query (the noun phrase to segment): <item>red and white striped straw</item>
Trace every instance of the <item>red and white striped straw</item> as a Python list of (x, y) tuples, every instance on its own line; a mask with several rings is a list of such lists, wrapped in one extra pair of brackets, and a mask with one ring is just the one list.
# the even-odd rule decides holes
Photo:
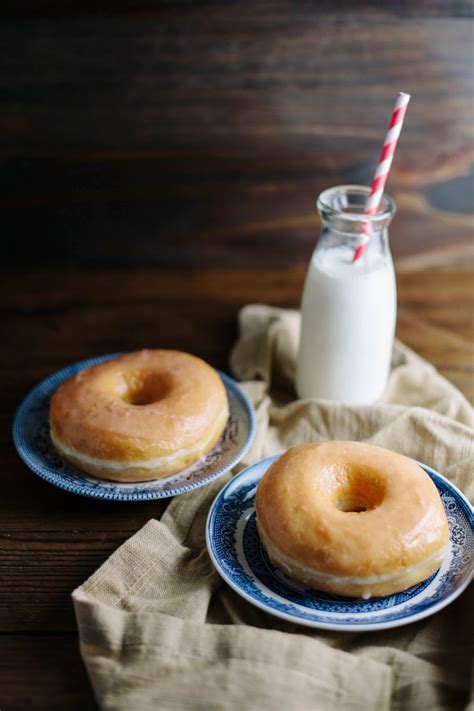
[[(377, 168), (375, 173), (370, 193), (363, 214), (372, 215), (376, 213), (383, 195), (384, 190), (403, 123), (408, 104), (410, 100), (410, 95), (405, 93), (400, 92), (397, 98)], [(353, 262), (358, 261), (363, 255), (370, 238), (370, 223), (364, 223), (361, 232), (359, 244), (354, 253)]]

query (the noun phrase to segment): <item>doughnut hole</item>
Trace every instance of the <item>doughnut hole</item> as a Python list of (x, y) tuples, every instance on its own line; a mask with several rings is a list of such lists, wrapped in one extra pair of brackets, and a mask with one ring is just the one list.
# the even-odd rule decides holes
[(164, 398), (169, 390), (168, 384), (165, 378), (159, 373), (143, 370), (132, 370), (121, 374), (123, 382), (121, 383), (120, 394), (121, 399), (127, 403), (134, 406), (143, 406), (154, 403)]
[(384, 481), (380, 474), (370, 469), (345, 467), (343, 475), (338, 477), (338, 481), (332, 494), (332, 501), (335, 507), (341, 511), (347, 513), (360, 513), (372, 510), (378, 507), (384, 499), (386, 490)]

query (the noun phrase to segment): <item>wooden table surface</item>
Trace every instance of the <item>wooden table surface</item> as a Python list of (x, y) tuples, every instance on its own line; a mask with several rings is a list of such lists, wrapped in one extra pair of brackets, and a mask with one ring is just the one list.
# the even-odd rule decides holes
[(80, 656), (70, 595), (120, 544), (163, 508), (161, 502), (113, 503), (86, 499), (55, 489), (29, 471), (16, 454), (10, 437), (13, 413), (30, 388), (48, 374), (79, 359), (113, 351), (161, 346), (191, 351), (226, 371), (229, 350), (236, 336), (236, 317), (240, 306), (253, 301), (297, 306), (305, 270), (320, 225), (314, 208), (317, 193), (333, 184), (370, 182), (396, 92), (403, 90), (413, 95), (388, 186), (399, 208), (391, 229), (391, 245), (397, 261), (399, 296), (398, 335), (474, 400), (473, 356), (472, 135), (472, 4), (467, 0), (352, 0), (301, 2), (294, 0), (242, 0), (190, 2), (181, 0), (36, 0), (4, 0), (0, 28), (0, 152), (2, 160), (2, 262), (7, 271), (0, 280), (1, 352), (0, 450), (3, 485), (0, 500), (0, 709), (82, 710), (95, 707)]
[(0, 25), (0, 152), (3, 162), (1, 198), (3, 261), (14, 266), (82, 265), (86, 267), (135, 266), (289, 267), (307, 263), (319, 228), (315, 207), (317, 194), (331, 185), (371, 182), (396, 94), (400, 90), (413, 94), (387, 187), (399, 207), (390, 234), (395, 257), (421, 254), (434, 248), (468, 252), (472, 236), (473, 154), (472, 131), (473, 34), (472, 3), (467, 0), (317, 0), (239, 0), (213, 1), (154, 0), (2, 0), (7, 17)]
[[(34, 475), (20, 460), (11, 442), (11, 420), (17, 407), (30, 388), (48, 374), (76, 360), (102, 353), (145, 347), (174, 347), (194, 352), (226, 371), (229, 350), (236, 336), (236, 317), (240, 306), (255, 301), (287, 306), (298, 305), (305, 269), (297, 268), (288, 270), (177, 270), (23, 271), (4, 276), (0, 304), (3, 333), (0, 367), (4, 393), (1, 402), (1, 470), (3, 482), (0, 506), (0, 707), (5, 711), (14, 709), (85, 710), (95, 706), (80, 657), (70, 592), (86, 578), (129, 536), (162, 510), (162, 502), (117, 503), (91, 500), (60, 491)], [(473, 273), (464, 269), (412, 271), (398, 265), (399, 303), (398, 336), (434, 364), (472, 400), (474, 396), (472, 318), (474, 311)]]

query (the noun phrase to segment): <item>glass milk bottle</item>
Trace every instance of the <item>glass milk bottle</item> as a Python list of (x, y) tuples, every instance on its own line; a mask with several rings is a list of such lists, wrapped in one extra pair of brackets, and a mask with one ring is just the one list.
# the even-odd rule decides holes
[[(370, 216), (362, 214), (370, 189), (365, 187), (349, 185), (330, 188), (318, 197), (317, 206), (322, 220), (322, 233), (311, 259), (303, 291), (301, 335), (297, 366), (296, 389), (300, 398), (320, 398), (355, 404), (372, 404), (383, 394), (389, 374), (396, 319), (396, 287), (394, 269), (388, 242), (388, 226), (395, 212), (395, 204), (389, 196), (384, 194), (377, 214)], [(357, 262), (351, 261), (366, 223), (370, 238), (364, 254)]]

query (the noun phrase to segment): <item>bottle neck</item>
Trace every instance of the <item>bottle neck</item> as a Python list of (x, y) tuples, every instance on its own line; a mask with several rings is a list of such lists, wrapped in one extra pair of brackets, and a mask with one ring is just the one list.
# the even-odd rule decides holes
[(369, 239), (368, 244), (376, 246), (379, 249), (388, 248), (388, 230), (386, 226), (380, 228), (370, 225), (366, 225), (362, 222), (356, 223), (352, 229), (342, 231), (338, 229), (331, 223), (327, 222), (323, 222), (318, 243), (322, 243), (329, 248), (330, 247), (346, 246), (356, 248), (360, 243), (362, 237), (366, 234)]
[(356, 262), (360, 270), (364, 263), (366, 271), (392, 260), (388, 243), (388, 227), (395, 213), (395, 203), (386, 193), (381, 197), (380, 204), (375, 212), (365, 212), (371, 188), (354, 185), (344, 185), (330, 188), (319, 195), (317, 205), (322, 225), (322, 231), (315, 253), (328, 252), (330, 261), (336, 263), (340, 256), (343, 263), (352, 264), (352, 257), (366, 235), (369, 239), (363, 257)]
[[(360, 242), (364, 227), (363, 223), (358, 224), (356, 229), (342, 232), (334, 228), (332, 224), (325, 222), (322, 227), (322, 231), (314, 252), (316, 258), (322, 258), (324, 262), (351, 266), (354, 253)], [(353, 265), (356, 270), (370, 271), (384, 266), (392, 262), (388, 238), (388, 230), (385, 226), (381, 229), (375, 229), (371, 226), (367, 231), (369, 238), (361, 264)]]

